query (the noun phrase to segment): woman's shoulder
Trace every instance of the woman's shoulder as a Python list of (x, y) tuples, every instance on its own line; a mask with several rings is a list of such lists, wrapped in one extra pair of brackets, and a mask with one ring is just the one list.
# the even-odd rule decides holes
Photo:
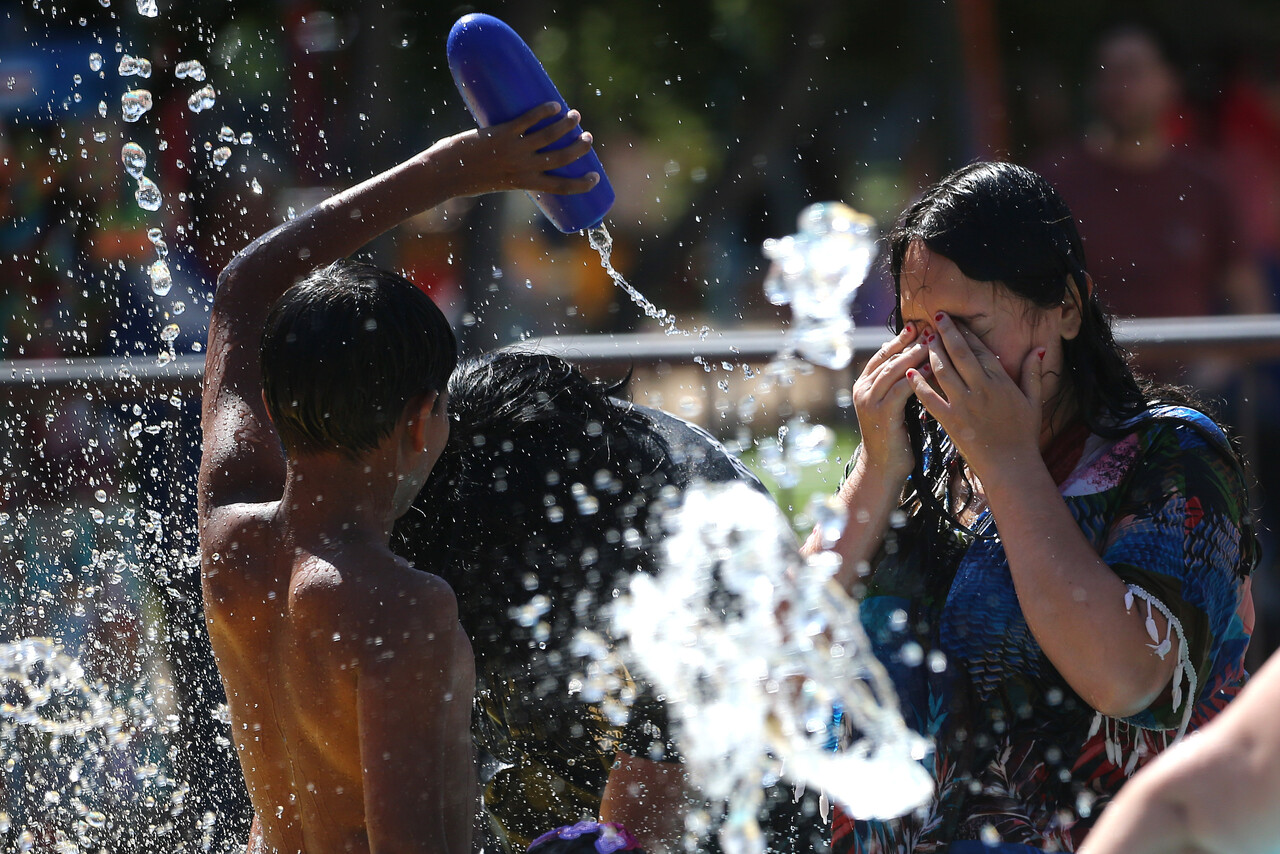
[(1127, 483), (1132, 484), (1141, 473), (1188, 467), (1215, 470), (1223, 477), (1233, 478), (1241, 473), (1240, 463), (1223, 428), (1205, 413), (1188, 406), (1156, 406), (1114, 424), (1103, 436), (1095, 432), (1087, 439), (1084, 452), (1075, 469), (1061, 486), (1064, 497), (1091, 495), (1111, 491)]
[(1150, 442), (1177, 439), (1179, 445), (1208, 445), (1228, 455), (1232, 454), (1231, 443), (1223, 427), (1205, 413), (1187, 405), (1161, 405), (1151, 407), (1143, 412), (1124, 420), (1117, 425), (1120, 429), (1128, 429), (1130, 433)]

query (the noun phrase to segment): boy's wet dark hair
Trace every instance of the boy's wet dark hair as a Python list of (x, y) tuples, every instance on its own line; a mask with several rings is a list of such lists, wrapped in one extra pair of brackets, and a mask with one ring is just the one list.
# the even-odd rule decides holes
[(264, 394), (268, 411), (288, 455), (337, 450), (356, 457), (373, 449), (390, 433), (409, 402), (422, 395), (443, 391), (456, 363), (456, 341), (446, 318), (426, 294), (403, 277), (365, 263), (341, 261), (319, 269), (281, 295), (269, 314), (260, 349)]

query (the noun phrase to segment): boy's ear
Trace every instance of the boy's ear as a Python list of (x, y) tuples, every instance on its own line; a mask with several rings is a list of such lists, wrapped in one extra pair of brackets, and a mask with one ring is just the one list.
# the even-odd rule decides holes
[(437, 414), (437, 407), (442, 397), (439, 392), (429, 392), (413, 400), (406, 408), (407, 428), (414, 447), (419, 450), (425, 450), (429, 444), (433, 416)]

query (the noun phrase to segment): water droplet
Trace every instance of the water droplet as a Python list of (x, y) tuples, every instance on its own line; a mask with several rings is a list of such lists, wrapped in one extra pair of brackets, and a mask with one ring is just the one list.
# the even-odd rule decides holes
[(263, 190), (259, 182), (256, 177), (251, 181), (251, 189), (253, 193), (258, 195), (262, 194)]
[(246, 131), (241, 134), (239, 138), (239, 143), (242, 145), (248, 145), (252, 144), (253, 140), (253, 136), (251, 132)]
[(138, 184), (135, 194), (135, 198), (140, 207), (149, 211), (156, 211), (162, 206), (162, 195), (158, 187), (150, 178), (144, 176), (138, 180)]
[(153, 103), (151, 93), (145, 89), (127, 90), (121, 97), (122, 112), (124, 120), (128, 122), (135, 122), (144, 114), (152, 108)]
[(150, 279), (152, 292), (158, 296), (165, 296), (170, 292), (172, 285), (171, 273), (165, 260), (161, 259), (152, 263), (148, 268), (148, 274)]
[(194, 93), (188, 98), (187, 105), (194, 112), (198, 113), (215, 105), (216, 99), (216, 92), (211, 85), (206, 85)]
[(97, 828), (102, 828), (106, 822), (106, 818), (103, 812), (96, 811), (89, 811), (85, 816), (85, 821), (90, 827)]
[(128, 174), (135, 179), (142, 179), (147, 163), (147, 155), (141, 146), (133, 142), (128, 142), (121, 149), (121, 159)]
[(149, 60), (142, 58), (136, 58), (126, 53), (121, 58), (118, 68), (118, 74), (121, 76), (139, 76), (145, 78), (150, 77), (152, 72), (151, 64)]
[(155, 18), (159, 16), (158, 6), (156, 0), (137, 0), (137, 9), (139, 13), (145, 17)]
[(98, 112), (101, 117), (106, 117), (109, 109), (106, 101), (100, 101), (98, 107)]
[(224, 167), (231, 157), (231, 148), (223, 146), (214, 150), (211, 154), (211, 160), (216, 167)]
[(236, 138), (234, 131), (228, 126), (223, 125), (221, 128), (218, 135), (218, 140), (222, 142), (234, 142)]
[(101, 131), (97, 131), (93, 133), (93, 137), (94, 141), (100, 143), (105, 142), (107, 138), (107, 134)]
[(95, 491), (94, 496), (95, 500), (100, 503), (105, 503), (108, 497), (106, 491), (103, 489), (99, 489)]
[(95, 507), (91, 507), (89, 511), (91, 517), (95, 524), (103, 524), (105, 520), (105, 515), (102, 511)]
[(139, 422), (135, 422), (128, 428), (128, 435), (132, 438), (136, 439), (142, 432), (144, 426)]
[(180, 328), (177, 324), (172, 323), (165, 326), (160, 333), (160, 337), (162, 341), (168, 344), (172, 344), (176, 339), (180, 333)]
[(147, 236), (149, 240), (153, 245), (153, 246), (158, 245), (162, 242), (163, 234), (162, 230), (159, 228), (152, 228), (147, 231)]
[(180, 79), (189, 78), (198, 81), (203, 81), (205, 78), (205, 71), (201, 63), (196, 60), (186, 60), (178, 63), (175, 69), (175, 75)]
[(103, 58), (100, 53), (93, 52), (89, 54), (89, 68), (95, 72), (101, 70), (103, 63)]
[(186, 308), (185, 303), (180, 300), (174, 302), (171, 309), (171, 313), (176, 316), (184, 313)]

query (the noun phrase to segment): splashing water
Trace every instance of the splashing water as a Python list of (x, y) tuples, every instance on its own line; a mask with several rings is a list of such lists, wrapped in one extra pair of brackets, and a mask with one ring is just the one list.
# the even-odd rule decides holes
[[(169, 778), (149, 751), (160, 738), (172, 736), (175, 727), (158, 712), (166, 701), (159, 683), (144, 681), (121, 692), (87, 680), (83, 667), (52, 638), (31, 637), (0, 645), (0, 749), (15, 786), (7, 794), (22, 790), (14, 815), (0, 811), (0, 836), (14, 843), (17, 851), (135, 851), (160, 849), (139, 847), (129, 836), (139, 822), (160, 837), (174, 828), (161, 826), (165, 818), (180, 814), (188, 787)], [(179, 841), (171, 838), (159, 843), (171, 851)], [(129, 697), (125, 704), (113, 703), (111, 697)]]
[(211, 161), (216, 167), (220, 168), (226, 165), (230, 158), (232, 153), (230, 148), (226, 146), (222, 146), (213, 150), (211, 154)]
[(798, 217), (798, 233), (779, 239), (765, 240), (763, 248), (764, 255), (773, 262), (764, 284), (766, 296), (775, 305), (791, 305), (798, 352), (808, 361), (833, 369), (842, 369), (850, 363), (853, 353), (849, 338), (853, 328), (849, 307), (876, 254), (875, 220), (841, 203), (824, 202), (807, 206)]
[(158, 6), (156, 0), (137, 0), (137, 11), (145, 17), (153, 18), (158, 17), (159, 13)]
[(202, 64), (196, 60), (186, 60), (178, 63), (175, 69), (175, 76), (180, 79), (184, 79), (188, 78), (197, 81), (203, 81), (206, 77), (206, 73)]
[(136, 143), (128, 142), (121, 149), (121, 159), (127, 172), (133, 179), (142, 179), (147, 163), (147, 156), (143, 148)]
[(166, 296), (172, 288), (172, 276), (167, 263), (163, 258), (151, 263), (147, 270), (150, 281), (152, 292), (157, 296)]
[(156, 211), (161, 207), (163, 199), (161, 192), (158, 187), (150, 178), (144, 176), (138, 179), (138, 184), (135, 193), (135, 198), (140, 207), (149, 211)]
[(118, 724), (112, 706), (99, 691), (86, 683), (83, 669), (51, 638), (28, 638), (17, 642), (0, 644), (0, 683), (3, 687), (3, 697), (0, 701), (0, 717), (50, 734), (75, 735), (92, 728), (107, 728)]
[(118, 68), (118, 74), (121, 76), (131, 76), (135, 75), (144, 78), (150, 78), (152, 71), (151, 62), (144, 58), (136, 58), (128, 54), (124, 54), (121, 59)]
[(144, 114), (152, 108), (153, 102), (151, 92), (145, 89), (127, 90), (121, 97), (122, 114), (125, 121), (130, 122), (135, 122)]
[[(688, 491), (683, 506), (669, 515), (664, 567), (657, 576), (639, 575), (632, 578), (629, 597), (620, 600), (614, 611), (614, 630), (628, 642), (624, 652), (668, 699), (690, 776), (710, 799), (728, 803), (728, 819), (720, 834), (728, 854), (750, 854), (764, 850), (756, 820), (763, 798), (763, 783), (781, 767), (784, 776), (821, 789), (859, 818), (886, 818), (906, 813), (933, 797), (933, 782), (920, 763), (929, 745), (906, 727), (898, 711), (895, 691), (861, 628), (857, 606), (832, 579), (838, 563), (829, 552), (805, 562), (785, 518), (770, 499), (744, 484), (697, 486)], [(834, 708), (853, 724), (856, 741), (832, 752)]]
[(591, 246), (599, 253), (602, 266), (617, 286), (624, 290), (645, 315), (660, 322), (668, 335), (680, 333), (676, 319), (664, 309), (660, 309), (635, 288), (612, 266), (611, 259), (613, 241), (611, 235), (605, 226), (602, 224), (586, 231)]
[(198, 113), (211, 108), (216, 104), (216, 92), (212, 85), (206, 85), (192, 94), (187, 101), (187, 105), (191, 111)]

